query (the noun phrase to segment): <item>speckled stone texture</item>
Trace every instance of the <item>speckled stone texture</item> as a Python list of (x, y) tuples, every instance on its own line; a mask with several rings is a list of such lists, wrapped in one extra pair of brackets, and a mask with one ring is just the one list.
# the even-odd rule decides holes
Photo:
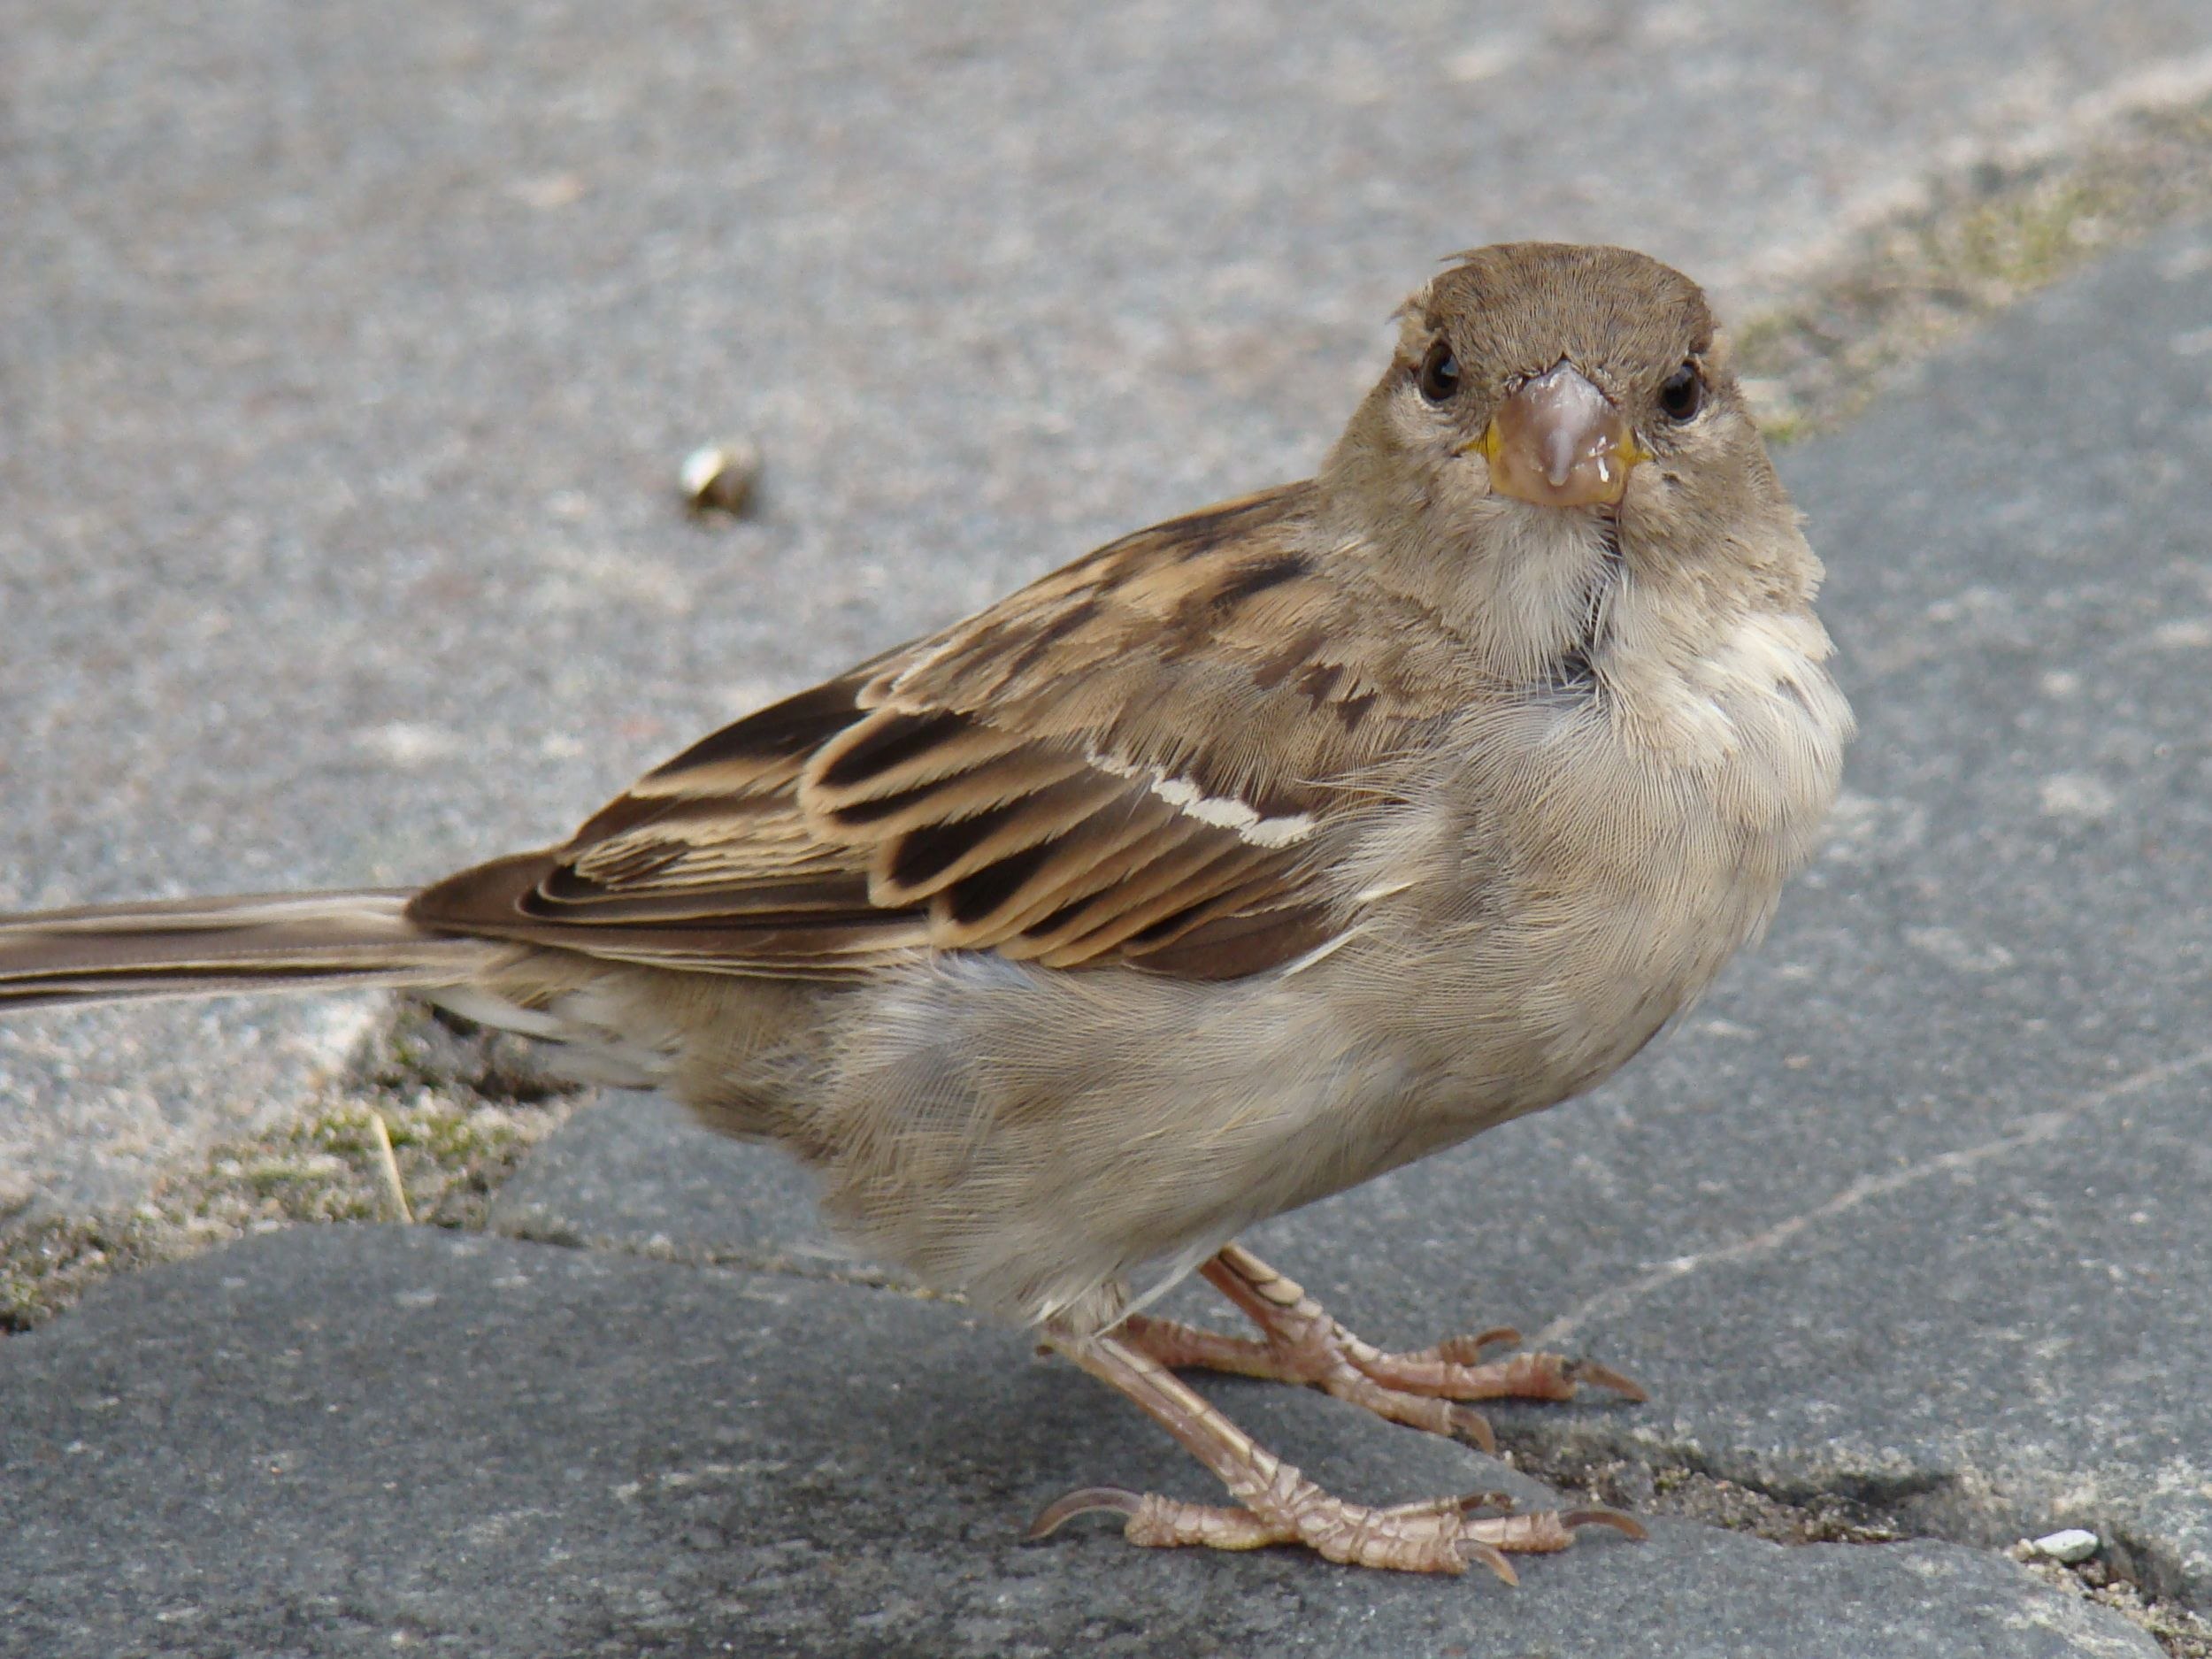
[[(1212, 5), (480, 4), (16, 4), (0, 9), (0, 909), (156, 894), (411, 881), (565, 832), (632, 774), (757, 702), (956, 615), (1113, 534), (1309, 470), (1375, 367), (1389, 309), (1450, 250), (1512, 236), (1620, 240), (1678, 262), (1740, 305), (1941, 171), (1993, 147), (2047, 144), (2095, 111), (2212, 84), (2212, 12), (2195, 0), (1665, 4)], [(344, 1059), (371, 1008), (282, 1002), (19, 1019), (0, 1024), (0, 1205), (78, 1213), (133, 1200), (157, 1171), (286, 1116)], [(674, 503), (680, 457), (733, 431), (767, 451), (756, 519), (691, 523)]]
[[(1039, 1502), (1099, 1479), (1210, 1496), (1204, 1477), (1128, 1408), (951, 1306), (841, 1283), (792, 1171), (630, 1102), (595, 1107), (535, 1155), (496, 1206), (505, 1240), (379, 1229), (292, 1232), (114, 1283), (48, 1329), (0, 1344), (0, 1654), (1062, 1653), (2152, 1655), (2139, 1632), (2046, 1591), (1985, 1547), (2079, 1522), (2148, 1585), (2212, 1607), (2212, 1038), (2206, 1037), (2212, 751), (2212, 233), (2196, 227), (2116, 258), (1983, 330), (1847, 430), (1783, 457), (1832, 573), (1827, 606), (1864, 726), (1832, 846), (1755, 952), (1667, 1042), (1599, 1094), (1274, 1225), (1253, 1240), (1371, 1337), (1400, 1343), (1506, 1319), (1640, 1375), (1654, 1403), (1500, 1412), (1507, 1441), (1550, 1459), (1640, 1457), (1809, 1498), (1841, 1494), (1954, 1544), (1784, 1548), (1679, 1524), (1530, 1564), (1521, 1590), (1351, 1576), (1282, 1551), (1235, 1559), (1132, 1553), (1095, 1521), (1034, 1548), (1016, 1540)], [(1647, 245), (1745, 302), (1939, 164), (2202, 70), (2212, 17), (2196, 4), (1571, 7), (1470, 21), (1462, 9), (1148, 8), (290, 7), (18, 7), (0, 26), (0, 904), (417, 878), (565, 830), (611, 788), (713, 724), (1148, 519), (1309, 469), (1376, 363), (1388, 306), (1449, 248), (1510, 234), (1598, 236)], [(380, 1014), (363, 998), (167, 1007), (0, 1022), (0, 1214), (83, 1213), (300, 1104)], [(1501, 1481), (1496, 1466), (1288, 1390), (1224, 1386), (1236, 1417), (1348, 1493), (1384, 1498)], [(690, 520), (673, 498), (680, 457), (725, 433), (757, 434), (769, 460), (752, 517)]]
[[(0, 1651), (42, 1659), (449, 1653), (484, 1659), (649, 1655), (1253, 1655), (1516, 1659), (1549, 1652), (1775, 1659), (2158, 1659), (2156, 1646), (2111, 1615), (2048, 1590), (2003, 1557), (1941, 1544), (1784, 1547), (1673, 1522), (1640, 1547), (1600, 1532), (1566, 1556), (1527, 1561), (1522, 1585), (1346, 1572), (1284, 1550), (1242, 1555), (1133, 1550), (1105, 1523), (1077, 1521), (1041, 1545), (1020, 1541), (1026, 1517), (1062, 1491), (1103, 1479), (1205, 1496), (1205, 1478), (1137, 1414), (1067, 1367), (1035, 1362), (1015, 1333), (977, 1329), (954, 1309), (887, 1293), (415, 1229), (329, 1227), (264, 1238), (110, 1285), (65, 1320), (0, 1347)], [(1238, 1416), (1328, 1479), (1381, 1497), (1504, 1486), (1535, 1502), (1542, 1491), (1486, 1459), (1296, 1389), (1224, 1388)]]

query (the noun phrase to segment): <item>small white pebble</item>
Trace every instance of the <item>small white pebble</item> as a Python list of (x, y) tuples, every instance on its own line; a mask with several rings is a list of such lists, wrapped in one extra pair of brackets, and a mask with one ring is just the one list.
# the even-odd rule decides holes
[(2032, 1540), (2030, 1547), (2038, 1556), (2069, 1565), (2077, 1564), (2097, 1554), (2102, 1546), (2098, 1535), (2085, 1529), (2074, 1528), (2059, 1531)]
[(744, 508), (760, 469), (761, 459), (758, 447), (742, 439), (702, 447), (690, 454), (682, 464), (680, 479), (687, 497), (694, 507), (737, 513)]

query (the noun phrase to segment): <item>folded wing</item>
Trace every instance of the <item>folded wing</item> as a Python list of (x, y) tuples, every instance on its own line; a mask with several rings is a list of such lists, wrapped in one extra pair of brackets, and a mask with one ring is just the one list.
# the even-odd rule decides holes
[(1408, 689), (1451, 677), (1423, 672), (1410, 629), (1357, 661), (1339, 660), (1344, 588), (1316, 569), (1311, 488), (1301, 484), (1224, 505), (1112, 543), (967, 621), (734, 723), (649, 774), (561, 846), (465, 871), (418, 896), (409, 914), (426, 926), (702, 972), (840, 978), (925, 949), (985, 949), (1061, 969), (1113, 963), (1208, 979), (1256, 972), (1326, 942), (1340, 918), (1315, 879), (1315, 852), (1333, 825), (1373, 797), (1376, 764), (1446, 708)]

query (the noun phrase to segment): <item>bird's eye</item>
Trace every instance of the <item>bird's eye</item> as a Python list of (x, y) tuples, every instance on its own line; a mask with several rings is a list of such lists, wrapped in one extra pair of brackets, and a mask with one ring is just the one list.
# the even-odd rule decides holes
[(1448, 343), (1440, 338), (1430, 348), (1416, 375), (1417, 383), (1423, 396), (1432, 403), (1439, 403), (1448, 401), (1459, 390), (1461, 380), (1459, 365)]
[(1705, 389), (1703, 380), (1694, 363), (1686, 361), (1663, 381), (1659, 388), (1658, 400), (1662, 411), (1672, 421), (1686, 422), (1695, 417), (1702, 406)]

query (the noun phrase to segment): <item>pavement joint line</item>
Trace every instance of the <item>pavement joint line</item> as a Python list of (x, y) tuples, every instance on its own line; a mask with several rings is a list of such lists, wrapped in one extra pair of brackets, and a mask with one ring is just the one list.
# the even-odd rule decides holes
[(2033, 1114), (2008, 1133), (1970, 1147), (1955, 1148), (1883, 1175), (1862, 1177), (1819, 1205), (1727, 1244), (1669, 1260), (1632, 1279), (1595, 1294), (1541, 1327), (1531, 1340), (1535, 1346), (1555, 1347), (1594, 1317), (1614, 1315), (1677, 1280), (1709, 1266), (1747, 1259), (1781, 1247), (1801, 1233), (1874, 1200), (2051, 1140), (2078, 1121), (2118, 1101), (2212, 1065), (2212, 1047), (2148, 1067), (2072, 1103)]
[(301, 1223), (387, 1220), (404, 1203), (420, 1224), (476, 1231), (494, 1191), (530, 1148), (553, 1132), (585, 1096), (533, 1071), (512, 1044), (457, 1033), (419, 1005), (402, 1003), (368, 1025), (331, 1079), (308, 1095), (294, 1118), (255, 1135), (211, 1146), (189, 1167), (172, 1171), (130, 1209), (79, 1217), (42, 1210), (35, 1199), (0, 1214), (0, 1340), (62, 1314), (92, 1283), (126, 1271), (180, 1260), (250, 1233)]
[(1870, 240), (1939, 205), (1943, 194), (1992, 169), (2010, 174), (2071, 160), (2114, 147), (2131, 124), (2160, 119), (2212, 99), (2212, 50), (2151, 60), (2106, 82), (2079, 93), (2067, 107), (2048, 117), (1995, 136), (1955, 139), (1937, 155), (1926, 173), (1840, 207), (1828, 234), (1800, 247), (1772, 249), (1746, 264), (1737, 285), (1751, 291), (1802, 289), (1809, 275), (1851, 261)]
[(2172, 1659), (2212, 1659), (2212, 1621), (2174, 1601), (2146, 1595), (2138, 1585), (2109, 1574), (2101, 1560), (2093, 1559), (2076, 1567), (2042, 1559), (2023, 1563), (2031, 1572), (2050, 1586), (2110, 1609), (2152, 1636)]
[[(2008, 1548), (1966, 1538), (1866, 1495), (1804, 1489), (1743, 1471), (1724, 1472), (1709, 1458), (1681, 1446), (1640, 1445), (1631, 1449), (1531, 1445), (1518, 1440), (1513, 1424), (1501, 1423), (1502, 1457), (1517, 1470), (1563, 1491), (1645, 1516), (1661, 1516), (1747, 1533), (1790, 1548), (1816, 1544), (1870, 1545), (1926, 1540), (2008, 1555), (2052, 1586), (2112, 1610), (2149, 1634), (2174, 1659), (2212, 1659), (2212, 1619), (2162, 1589), (2138, 1565), (2163, 1554), (2124, 1526), (2107, 1521), (2094, 1529), (2103, 1544), (2099, 1555), (2074, 1566), (2022, 1558), (2017, 1544)], [(1868, 1481), (1869, 1492), (1888, 1483), (1901, 1491), (1961, 1485), (1957, 1476), (1939, 1476), (1916, 1482), (1885, 1477)]]
[(1771, 258), (1732, 285), (1747, 295), (1733, 327), (1738, 369), (1770, 442), (1786, 445), (1844, 424), (1903, 373), (1953, 338), (2088, 264), (2176, 222), (2212, 211), (2212, 53), (2152, 66), (2081, 101), (2063, 117), (1939, 165), (1915, 186), (1857, 215), (1847, 227), (1812, 246)]

